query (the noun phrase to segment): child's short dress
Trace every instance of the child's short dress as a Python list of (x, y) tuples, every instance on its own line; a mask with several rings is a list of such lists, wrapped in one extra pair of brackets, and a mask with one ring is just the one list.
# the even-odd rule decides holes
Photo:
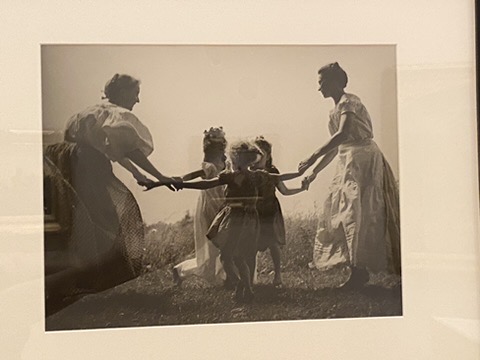
[[(276, 243), (283, 246), (285, 243), (285, 229), (284, 220), (279, 201), (275, 194), (278, 180), (268, 177), (258, 189), (258, 193), (257, 210), (259, 215), (260, 225), (260, 229), (257, 247), (258, 251), (264, 251), (272, 245)], [(270, 173), (279, 174), (278, 169), (273, 166), (265, 170)]]
[(223, 257), (248, 257), (255, 256), (257, 249), (257, 242), (259, 231), (259, 219), (256, 205), (258, 194), (258, 187), (264, 184), (267, 179), (268, 175), (263, 173), (244, 171), (238, 171), (236, 172), (220, 174), (219, 179), (220, 183), (226, 185), (225, 196), (225, 204), (215, 218), (210, 227), (207, 236), (221, 251)]
[(368, 112), (358, 97), (352, 94), (345, 94), (330, 114), (329, 128), (331, 135), (338, 131), (341, 115), (347, 113), (352, 115), (353, 122), (349, 129), (348, 140), (339, 146), (337, 170), (330, 187), (330, 193), (324, 204), (323, 212), (318, 225), (314, 251), (314, 263), (317, 268), (322, 269), (344, 264), (367, 269), (374, 272), (384, 271), (400, 274), (400, 242), (399, 199), (398, 188), (391, 167), (373, 139), (372, 123)]

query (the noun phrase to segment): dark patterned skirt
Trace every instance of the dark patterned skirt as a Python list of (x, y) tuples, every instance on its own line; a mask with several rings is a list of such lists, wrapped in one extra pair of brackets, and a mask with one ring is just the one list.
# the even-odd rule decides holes
[(286, 241), (284, 220), (278, 199), (276, 197), (268, 203), (263, 204), (263, 206), (259, 206), (259, 218), (260, 228), (257, 246), (258, 251), (264, 251), (274, 244), (285, 245)]
[(91, 147), (65, 142), (49, 146), (46, 150), (44, 160), (44, 176), (46, 185), (44, 197), (49, 206), (48, 212), (45, 216), (45, 283), (47, 310), (49, 304), (68, 297), (105, 290), (137, 277), (141, 270), (144, 242), (144, 225), (138, 205), (129, 189), (113, 175), (111, 163), (103, 154)]

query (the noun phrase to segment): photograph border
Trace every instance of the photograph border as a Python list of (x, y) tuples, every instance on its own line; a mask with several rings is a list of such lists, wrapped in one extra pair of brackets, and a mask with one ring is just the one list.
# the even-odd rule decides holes
[[(0, 304), (6, 313), (0, 333), (7, 343), (1, 351), (12, 357), (60, 359), (158, 357), (188, 358), (194, 352), (200, 358), (236, 358), (309, 358), (328, 357), (369, 359), (381, 356), (386, 359), (423, 358), (450, 359), (452, 355), (464, 359), (476, 359), (480, 353), (478, 349), (479, 261), (478, 228), (478, 166), (474, 55), (474, 4), (470, 1), (447, 0), (436, 9), (434, 17), (421, 16), (432, 12), (431, 4), (426, 0), (409, 4), (398, 1), (386, 4), (371, 0), (356, 4), (335, 4), (326, 1), (305, 3), (301, 8), (294, 1), (234, 2), (226, 4), (209, 0), (201, 4), (145, 1), (142, 9), (134, 9), (125, 1), (112, 10), (109, 4), (56, 4), (53, 0), (41, 4), (8, 2), (3, 4), (7, 21), (0, 26), (8, 36), (0, 62), (13, 71), (5, 76), (3, 93), (8, 105), (5, 109), (6, 120), (1, 129), (5, 134), (20, 129), (34, 134), (33, 145), (20, 154), (14, 154), (19, 168), (40, 170), (32, 188), (15, 187), (15, 196), (31, 199), (41, 210), (41, 156), (40, 43), (182, 44), (191, 43), (333, 45), (384, 43), (397, 44), (398, 56), (397, 60), (401, 189), (402, 247), (404, 302), (404, 318), (321, 320), (270, 323), (164, 327), (91, 331), (45, 334), (43, 320), (42, 217), (34, 215), (31, 223), (13, 224), (7, 215), (2, 223), (5, 241), (0, 249), (7, 276), (7, 287), (0, 287)], [(468, 116), (456, 119), (464, 137), (454, 147), (442, 148), (451, 128), (437, 119), (436, 138), (425, 137), (425, 154), (414, 153), (422, 148), (416, 143), (422, 136), (414, 131), (402, 94), (412, 85), (420, 97), (432, 90), (432, 84), (424, 83), (429, 69), (446, 69), (458, 65), (473, 77), (460, 90), (467, 90), (463, 101), (450, 106)], [(441, 273), (458, 263), (466, 277), (461, 287), (447, 288), (432, 283), (435, 277), (413, 278), (414, 269), (436, 267), (442, 261)], [(441, 186), (445, 187), (444, 199), (458, 198), (462, 205), (451, 214), (438, 218), (437, 202), (426, 204), (417, 201), (420, 190), (430, 197)], [(454, 235), (459, 247), (474, 253), (466, 263), (457, 251), (437, 256), (431, 246)], [(419, 232), (429, 244), (423, 258), (411, 251)], [(428, 169), (438, 184), (418, 184), (418, 169)], [(449, 178), (438, 178), (445, 158), (457, 160), (451, 165)], [(423, 67), (421, 81), (408, 77), (408, 69)], [(3, 180), (2, 188), (7, 188), (15, 178), (9, 173)], [(434, 298), (434, 294), (448, 294), (452, 291), (454, 296), (442, 299)], [(432, 147), (437, 152), (426, 167), (425, 156), (432, 154)], [(12, 143), (9, 137), (3, 147), (7, 154)], [(447, 218), (454, 225), (451, 230), (443, 224)], [(447, 78), (448, 83), (456, 85), (455, 79)], [(425, 228), (419, 227), (419, 220), (425, 221)], [(417, 182), (419, 191), (411, 190)]]

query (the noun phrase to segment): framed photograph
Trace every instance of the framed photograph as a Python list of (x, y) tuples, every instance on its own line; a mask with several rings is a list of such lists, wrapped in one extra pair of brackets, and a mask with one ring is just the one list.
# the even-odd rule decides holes
[[(60, 269), (58, 257), (73, 259), (70, 269), (86, 261), (84, 257), (97, 258), (102, 271), (84, 271), (96, 281), (112, 269), (104, 268), (101, 251), (112, 239), (103, 235), (93, 235), (90, 226), (114, 233), (114, 243), (127, 249), (127, 256), (116, 267), (141, 253), (140, 277), (121, 286), (125, 279), (111, 279), (108, 288), (118, 285), (115, 290), (86, 298), (69, 310), (52, 309), (52, 298), (78, 297), (91, 285), (81, 274), (82, 286), (72, 289), (77, 277), (69, 275), (62, 286), (47, 281), (47, 330), (59, 330), (312, 319), (402, 316), (402, 307), (398, 178), (398, 148), (396, 54), (394, 45), (357, 46), (227, 45), (126, 46), (104, 45), (42, 45), (42, 91), (45, 168), (45, 204), (54, 203), (62, 234), (47, 232), (44, 241), (47, 280), (59, 274), (48, 269)], [(237, 175), (239, 180), (195, 191), (172, 192), (164, 185), (145, 192), (130, 171), (113, 158), (115, 176), (103, 175), (100, 169), (110, 168), (110, 161), (98, 166), (92, 152), (110, 157), (113, 141), (120, 147), (142, 142), (147, 128), (155, 150), (147, 158), (164, 174), (181, 175), (186, 182), (180, 186), (199, 185)], [(297, 173), (298, 164), (325, 144), (334, 144), (340, 124), (340, 109), (347, 106), (352, 117), (346, 139), (320, 171), (311, 164), (309, 172)], [(235, 244), (243, 254), (251, 242), (255, 243), (249, 270), (255, 284), (243, 285), (239, 256), (227, 249)], [(112, 298), (117, 298), (122, 316), (101, 318), (105, 310), (99, 305), (94, 318), (85, 318), (85, 310)], [(129, 103), (117, 98), (113, 89), (124, 79), (135, 84), (138, 77), (140, 93)], [(144, 295), (170, 305), (140, 320), (131, 315), (142, 310)], [(144, 235), (137, 233), (132, 216), (120, 215), (136, 203), (141, 211), (140, 226), (145, 225)], [(242, 171), (243, 147), (249, 146), (261, 154), (247, 165), (257, 170)], [(339, 99), (329, 102), (329, 74), (339, 74)], [(110, 201), (117, 211), (121, 223), (130, 224), (110, 229), (116, 217), (104, 222)], [(125, 202), (110, 187), (134, 194)], [(66, 142), (52, 143), (48, 138), (65, 133)], [(98, 184), (108, 178), (107, 197)], [(266, 170), (263, 181), (255, 178), (255, 171)], [(293, 173), (293, 179), (275, 180), (284, 173)], [(319, 308), (315, 297), (323, 297), (326, 306)], [(100, 100), (102, 83), (106, 99)], [(312, 182), (302, 186), (302, 176)], [(219, 229), (212, 230), (218, 215)], [(235, 301), (226, 287), (235, 290)], [(47, 226), (52, 215), (44, 214)], [(343, 295), (346, 300), (343, 304), (336, 298)], [(111, 75), (113, 65), (120, 73)], [(133, 132), (139, 122), (144, 128)], [(133, 291), (139, 296), (124, 296)], [(120, 139), (116, 133), (129, 134)], [(254, 205), (256, 214), (249, 212)]]
[[(2, 226), (0, 303), (4, 309), (1, 353), (10, 358), (45, 359), (124, 358), (289, 358), (475, 359), (479, 357), (478, 213), (479, 209), (473, 2), (444, 1), (433, 10), (427, 1), (410, 5), (395, 1), (385, 5), (372, 0), (358, 4), (307, 2), (300, 7), (292, 1), (232, 3), (209, 1), (196, 4), (175, 2), (104, 5), (8, 4), (3, 31), (9, 35), (0, 59), (5, 68), (1, 92), (6, 103), (1, 131), (6, 162), (2, 179)], [(335, 160), (306, 183), (316, 164), (284, 184), (289, 189), (299, 189), (288, 196), (279, 195), (286, 241), (281, 248), (281, 281), (268, 245), (256, 257), (255, 279), (245, 280), (241, 301), (222, 288), (227, 275), (215, 269), (221, 258), (217, 251), (210, 281), (205, 274), (187, 277), (189, 263), (202, 264), (200, 248), (194, 242), (200, 194), (198, 190), (171, 191), (165, 186), (150, 188), (152, 174), (134, 154), (129, 157), (143, 175), (118, 161), (117, 141), (125, 141), (115, 131), (116, 121), (127, 122), (131, 149), (144, 149), (143, 153), (177, 189), (184, 186), (177, 177), (202, 171), (199, 178), (208, 179), (206, 147), (225, 138), (223, 168), (238, 169), (242, 161), (235, 149), (254, 144), (260, 136), (272, 146), (270, 158), (280, 174), (294, 173), (339, 131), (332, 119), (341, 106), (348, 106), (337, 114), (356, 114), (356, 138), (341, 147)], [(378, 263), (378, 246), (360, 248), (360, 255), (351, 253), (351, 247), (334, 247), (340, 233), (332, 230), (335, 179), (341, 178), (343, 209), (357, 208), (355, 177), (340, 176), (338, 163), (361, 147), (361, 155), (374, 142), (383, 168), (391, 169), (391, 187), (399, 187), (401, 274), (382, 271), (395, 263), (390, 255), (383, 265), (362, 259), (362, 249), (373, 249)], [(128, 260), (128, 272), (113, 256), (107, 269), (89, 254), (111, 254), (91, 239), (118, 239), (117, 228), (124, 237), (144, 230), (144, 241), (115, 250)], [(122, 102), (120, 111), (111, 84), (122, 80), (121, 74), (130, 74), (137, 88), (132, 105)], [(86, 136), (95, 127), (81, 122), (97, 110), (106, 115), (107, 141)], [(142, 217), (103, 216), (111, 210), (103, 199), (104, 189)], [(356, 244), (358, 225), (352, 220), (341, 220), (344, 244)], [(358, 95), (346, 105), (338, 93), (338, 67), (346, 72), (345, 93)], [(331, 74), (320, 71), (325, 65), (336, 68), (334, 85), (324, 85)], [(249, 148), (257, 163), (266, 153), (258, 144)], [(77, 147), (55, 148), (65, 137), (76, 140)], [(77, 164), (72, 173), (61, 165), (66, 156)], [(360, 288), (342, 288), (353, 277), (363, 284)], [(53, 302), (56, 294), (70, 292), (68, 302)], [(371, 206), (371, 213), (391, 202), (383, 198)], [(248, 281), (253, 281), (255, 300), (248, 302)], [(255, 178), (273, 176), (249, 167)], [(240, 261), (235, 263), (239, 280), (245, 279)], [(368, 279), (360, 280), (362, 267), (368, 268)], [(221, 176), (222, 186), (229, 186), (228, 176)], [(343, 216), (360, 216), (354, 209)], [(85, 159), (96, 165), (82, 168)], [(217, 219), (221, 232), (225, 217)], [(390, 254), (396, 241), (388, 241)], [(236, 213), (234, 200), (228, 211)], [(71, 268), (81, 274), (72, 278)], [(358, 115), (365, 108), (369, 117)]]

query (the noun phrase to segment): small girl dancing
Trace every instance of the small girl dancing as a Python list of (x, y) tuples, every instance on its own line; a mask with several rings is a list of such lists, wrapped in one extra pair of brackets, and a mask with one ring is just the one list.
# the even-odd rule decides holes
[[(281, 260), (280, 245), (285, 245), (285, 226), (280, 204), (275, 194), (277, 188), (285, 196), (297, 194), (302, 191), (306, 190), (306, 185), (300, 188), (292, 189), (287, 188), (283, 182), (276, 177), (269, 177), (258, 189), (258, 194), (257, 209), (260, 221), (260, 229), (257, 247), (257, 250), (262, 252), (269, 248), (274, 266), (274, 276), (273, 285), (277, 288), (282, 287), (281, 270)], [(254, 166), (255, 169), (262, 169), (271, 174), (279, 174), (279, 170), (273, 165), (272, 154), (272, 145), (262, 136), (255, 138), (255, 144), (263, 153), (261, 158)]]
[[(229, 173), (225, 172), (214, 178), (191, 182), (176, 182), (172, 184), (178, 189), (186, 188), (193, 189), (209, 189), (226, 184), (225, 197), (225, 204), (216, 216), (207, 233), (207, 237), (221, 250), (221, 257), (227, 277), (236, 278), (238, 273), (240, 279), (237, 283), (235, 291), (235, 298), (239, 301), (249, 302), (253, 300), (252, 278), (255, 267), (257, 248), (257, 241), (259, 229), (259, 219), (256, 205), (258, 194), (258, 188), (272, 177), (281, 180), (288, 180), (301, 176), (301, 172), (282, 174), (269, 174), (265, 171), (250, 171), (249, 167), (253, 165), (262, 155), (260, 149), (248, 142), (242, 141), (232, 145), (230, 152), (232, 163), (233, 171)], [(154, 188), (157, 184), (149, 184), (146, 189)]]
[[(197, 203), (194, 220), (194, 228), (195, 258), (184, 261), (173, 267), (173, 277), (174, 281), (178, 286), (187, 277), (194, 275), (202, 278), (212, 285), (216, 285), (221, 283), (225, 277), (225, 274), (220, 259), (220, 251), (205, 237), (209, 227), (224, 202), (224, 187), (217, 187), (201, 191)], [(214, 127), (204, 131), (203, 147), (204, 157), (201, 165), (201, 169), (182, 176), (182, 181), (189, 181), (200, 177), (203, 179), (209, 179), (213, 178), (226, 169), (227, 165), (225, 152), (227, 143), (224, 132), (222, 127)]]

